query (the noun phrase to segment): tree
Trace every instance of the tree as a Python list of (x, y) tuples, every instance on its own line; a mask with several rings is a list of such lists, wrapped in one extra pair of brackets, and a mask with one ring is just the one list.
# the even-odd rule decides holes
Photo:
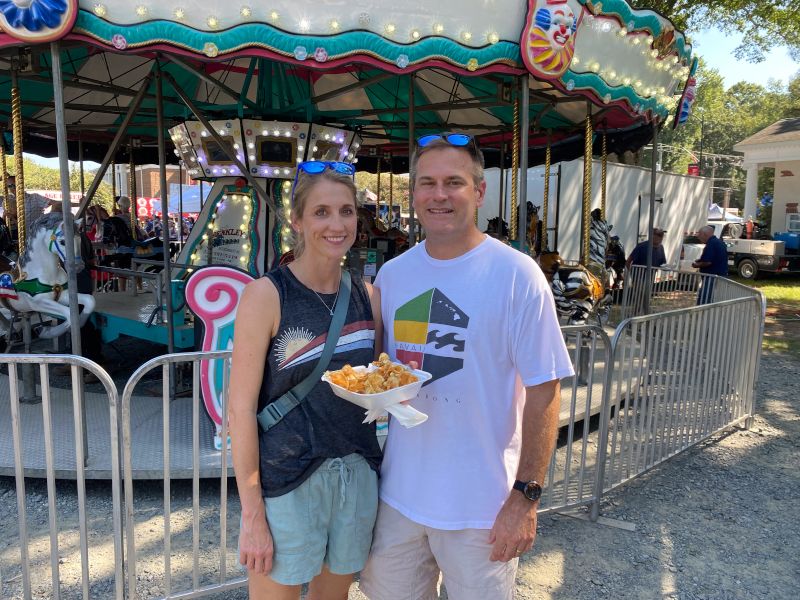
[[(392, 192), (391, 196), (393, 205), (401, 205), (403, 211), (408, 211), (408, 192), (409, 182), (408, 175), (394, 175), (392, 178)], [(373, 193), (377, 193), (378, 187), (378, 179), (376, 174), (365, 172), (357, 172), (355, 177), (356, 185), (359, 190), (368, 189)], [(390, 177), (388, 173), (382, 173), (380, 183), (380, 200), (383, 205), (388, 204), (390, 197)]]
[(743, 35), (743, 42), (735, 51), (736, 57), (755, 62), (762, 61), (766, 52), (773, 48), (783, 45), (787, 46), (791, 57), (800, 63), (800, 7), (795, 0), (633, 0), (634, 7), (656, 10), (672, 21), (678, 28), (689, 32), (698, 31), (707, 27), (717, 27), (727, 33), (739, 33)]

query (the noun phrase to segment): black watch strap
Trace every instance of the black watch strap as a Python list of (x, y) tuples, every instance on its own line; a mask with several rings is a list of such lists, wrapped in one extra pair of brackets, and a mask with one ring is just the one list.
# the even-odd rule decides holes
[(534, 480), (528, 481), (514, 480), (513, 489), (520, 491), (526, 498), (533, 502), (538, 501), (542, 493), (542, 488), (540, 484)]

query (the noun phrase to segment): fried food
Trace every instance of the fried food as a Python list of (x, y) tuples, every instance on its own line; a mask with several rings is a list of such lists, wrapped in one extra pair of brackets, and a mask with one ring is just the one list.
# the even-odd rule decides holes
[(353, 392), (367, 394), (378, 393), (413, 383), (419, 379), (402, 365), (391, 361), (386, 353), (381, 353), (377, 361), (372, 362), (376, 369), (359, 373), (349, 364), (339, 370), (325, 372), (330, 381), (336, 385)]

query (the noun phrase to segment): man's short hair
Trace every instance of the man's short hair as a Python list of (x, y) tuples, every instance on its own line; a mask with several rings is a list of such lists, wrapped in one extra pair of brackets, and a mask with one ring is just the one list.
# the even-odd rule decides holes
[(432, 141), (423, 147), (417, 146), (411, 158), (409, 171), (410, 179), (410, 187), (413, 189), (415, 185), (418, 164), (420, 157), (431, 150), (451, 148), (462, 151), (468, 154), (473, 164), (472, 173), (475, 186), (478, 186), (484, 179), (484, 156), (474, 140), (469, 144), (464, 146), (456, 146), (448, 142), (444, 139), (437, 139)]

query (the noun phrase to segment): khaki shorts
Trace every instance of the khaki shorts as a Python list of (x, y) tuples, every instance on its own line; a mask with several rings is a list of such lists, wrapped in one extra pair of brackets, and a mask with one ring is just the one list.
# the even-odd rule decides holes
[(438, 600), (437, 586), (440, 570), (443, 575), (443, 581), (451, 600), (512, 600), (518, 561), (517, 557), (507, 563), (489, 561), (492, 546), (488, 543), (489, 529), (444, 530), (427, 527), (412, 521), (390, 506), (380, 502), (370, 556), (360, 578), (360, 589), (371, 600)]

